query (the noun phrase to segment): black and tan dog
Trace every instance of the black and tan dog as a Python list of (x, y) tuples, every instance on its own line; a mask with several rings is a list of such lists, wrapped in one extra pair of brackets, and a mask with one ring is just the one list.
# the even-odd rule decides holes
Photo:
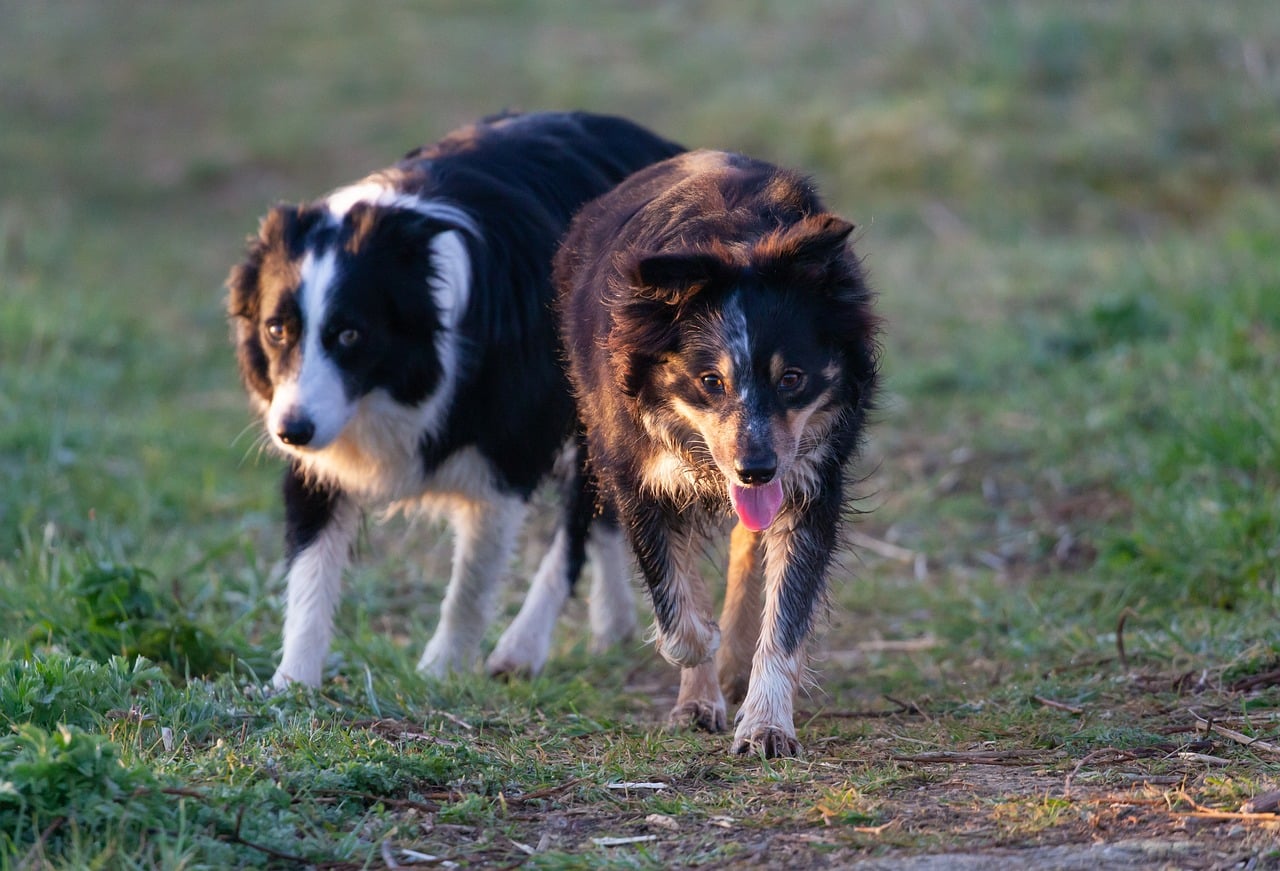
[[(768, 164), (728, 153), (701, 151), (680, 155), (638, 172), (578, 214), (557, 257), (555, 274), (570, 373), (587, 433), (590, 460), (606, 498), (616, 505), (651, 593), (660, 652), (684, 670), (672, 721), (719, 731), (726, 727), (725, 693), (741, 703), (732, 750), (784, 757), (800, 752), (793, 721), (793, 698), (806, 664), (803, 647), (824, 596), (828, 566), (837, 544), (845, 493), (844, 466), (858, 448), (876, 382), (877, 354), (871, 296), (847, 240), (854, 226), (827, 211), (807, 179)], [(727, 638), (716, 663), (720, 634), (696, 566), (700, 539), (733, 513), (737, 515), (731, 584), (723, 618)], [(758, 546), (763, 572), (753, 572)]]

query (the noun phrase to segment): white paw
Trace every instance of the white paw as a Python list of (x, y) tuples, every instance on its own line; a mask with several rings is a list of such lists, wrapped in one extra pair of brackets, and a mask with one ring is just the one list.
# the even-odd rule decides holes
[(534, 639), (523, 637), (509, 629), (501, 638), (486, 662), (486, 672), (493, 677), (533, 677), (540, 673), (549, 656), (549, 639)]
[(762, 754), (767, 758), (801, 756), (802, 748), (796, 736), (793, 717), (789, 703), (782, 707), (762, 703), (759, 686), (753, 686), (746, 699), (735, 717), (736, 728), (731, 748), (732, 754)]
[(289, 665), (282, 662), (275, 672), (271, 679), (269, 687), (272, 693), (279, 693), (294, 684), (299, 684), (312, 688), (318, 687), (322, 681), (322, 665), (314, 664)]
[(442, 679), (452, 674), (470, 671), (475, 658), (470, 652), (459, 649), (456, 645), (445, 643), (438, 643), (438, 638), (433, 638), (426, 648), (417, 665), (417, 671), (427, 677)]
[(802, 747), (795, 734), (794, 727), (789, 724), (765, 724), (753, 725), (744, 720), (737, 725), (730, 752), (735, 755), (762, 754), (766, 758), (796, 757), (802, 755)]

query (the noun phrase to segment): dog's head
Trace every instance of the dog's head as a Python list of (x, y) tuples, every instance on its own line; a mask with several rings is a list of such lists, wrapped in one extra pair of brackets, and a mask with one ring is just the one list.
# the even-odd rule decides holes
[(244, 261), (230, 271), (228, 307), (243, 380), (260, 410), (270, 439), (283, 451), (303, 458), (324, 450), (342, 435), (368, 396), (386, 396), (402, 407), (427, 412), (442, 388), (447, 357), (457, 353), (452, 333), (466, 306), (470, 280), (470, 262), (462, 231), (433, 214), (350, 197), (349, 201), (329, 200), (306, 206), (274, 208), (266, 215)]
[(854, 226), (830, 214), (805, 216), (748, 244), (718, 242), (693, 250), (639, 254), (623, 272), (632, 291), (614, 311), (614, 327), (608, 342), (618, 388), (650, 413), (640, 417), (651, 433), (698, 464), (726, 492), (741, 522), (755, 531), (771, 525), (783, 504), (786, 488), (802, 496), (816, 489), (815, 468), (833, 438), (843, 438), (860, 423), (874, 380), (874, 323), (868, 293), (846, 239)]

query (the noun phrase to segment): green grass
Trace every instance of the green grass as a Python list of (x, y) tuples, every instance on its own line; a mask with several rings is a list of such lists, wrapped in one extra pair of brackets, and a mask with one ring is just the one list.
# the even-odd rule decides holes
[[(1200, 823), (1189, 811), (1235, 811), (1246, 798), (1280, 787), (1280, 759), (1265, 750), (1194, 734), (1191, 711), (1276, 744), (1280, 624), (1280, 162), (1280, 11), (1274, 4), (959, 2), (843, 3), (447, 3), (362, 9), (326, 2), (171, 7), (110, 2), (0, 3), (0, 644), (0, 868), (380, 867), (422, 852), (473, 867), (815, 867), (867, 858), (1148, 838), (1195, 842), (1172, 862), (1275, 861), (1274, 822)], [(279, 638), (278, 460), (260, 453), (228, 342), (220, 283), (269, 203), (318, 195), (467, 120), (503, 108), (578, 107), (630, 115), (691, 146), (737, 148), (813, 173), (833, 207), (851, 218), (885, 318), (885, 394), (860, 467), (858, 533), (873, 541), (840, 559), (828, 622), (815, 646), (816, 686), (799, 703), (803, 760), (730, 759), (726, 737), (664, 731), (675, 679), (639, 642), (597, 657), (587, 653), (582, 603), (571, 603), (548, 672), (534, 682), (426, 681), (412, 672), (441, 600), (449, 547), (430, 525), (371, 525), (348, 584), (324, 687), (263, 698)], [(527, 576), (546, 530), (531, 530), (516, 573)], [(623, 781), (665, 782), (662, 790), (608, 788)], [(607, 848), (593, 838), (653, 837)]]

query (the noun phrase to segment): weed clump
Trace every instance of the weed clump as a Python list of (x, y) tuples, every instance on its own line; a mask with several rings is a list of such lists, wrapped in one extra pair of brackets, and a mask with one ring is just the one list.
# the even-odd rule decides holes
[(149, 829), (175, 815), (173, 804), (161, 791), (159, 782), (148, 767), (130, 767), (122, 761), (119, 747), (103, 735), (89, 733), (76, 726), (61, 725), (52, 730), (33, 724), (17, 725), (13, 733), (0, 737), (0, 831), (8, 842), (6, 851), (39, 843), (48, 853), (59, 854), (73, 841), (83, 845), (111, 842), (140, 843)]
[(47, 641), (99, 662), (106, 662), (117, 656), (131, 660), (142, 657), (159, 664), (176, 677), (213, 675), (226, 672), (237, 657), (238, 650), (210, 629), (182, 613), (172, 599), (159, 595), (156, 576), (146, 568), (103, 562), (86, 567), (67, 590), (75, 602), (70, 615), (57, 621), (46, 619), (34, 625), (27, 636), (32, 644)]

